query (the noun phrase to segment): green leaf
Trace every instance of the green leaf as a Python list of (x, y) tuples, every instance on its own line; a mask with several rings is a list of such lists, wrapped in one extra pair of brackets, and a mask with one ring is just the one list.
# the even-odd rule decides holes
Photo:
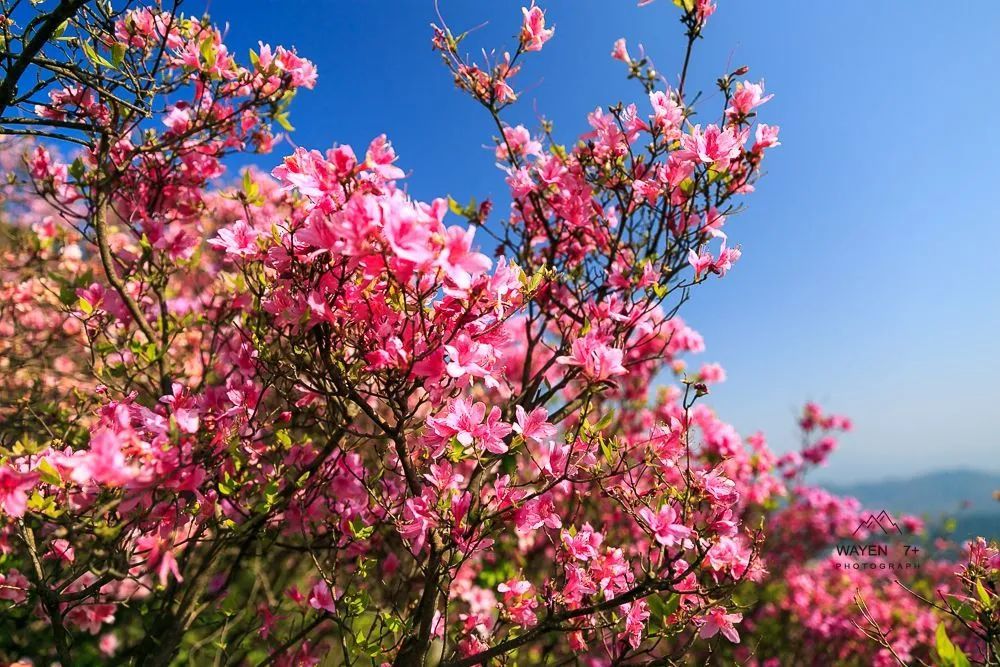
[(970, 662), (962, 650), (954, 645), (949, 638), (943, 622), (937, 626), (936, 633), (936, 649), (939, 657), (947, 667), (970, 667)]
[(119, 69), (123, 62), (126, 51), (126, 44), (117, 41), (112, 47), (111, 52), (112, 57), (111, 61), (114, 68)]
[(62, 481), (57, 469), (46, 459), (41, 459), (41, 460), (35, 470), (39, 473), (42, 481), (48, 484), (55, 485), (61, 485)]
[(609, 464), (614, 464), (614, 453), (612, 449), (608, 443), (601, 439), (600, 442), (600, 448), (605, 459)]
[(288, 112), (277, 114), (275, 117), (276, 122), (284, 129), (289, 132), (293, 132), (295, 128), (291, 124), (288, 119)]
[(68, 170), (71, 176), (78, 180), (82, 178), (85, 173), (85, 166), (81, 158), (77, 157), (71, 164)]
[(977, 580), (976, 583), (976, 592), (979, 599), (985, 607), (991, 607), (991, 602), (990, 597), (986, 590), (982, 585), (981, 581)]
[(95, 65), (99, 65), (108, 68), (113, 68), (113, 65), (103, 57), (98, 54), (90, 44), (89, 42), (83, 41), (81, 45), (85, 55), (89, 61)]
[(208, 36), (200, 43), (200, 53), (208, 69), (212, 68), (216, 65), (217, 53), (212, 35)]
[(224, 479), (219, 481), (218, 485), (218, 489), (220, 493), (224, 496), (228, 496), (232, 495), (234, 491), (234, 487), (231, 483), (231, 480), (228, 474), (226, 474)]
[(59, 297), (60, 301), (63, 305), (70, 306), (76, 303), (78, 297), (72, 287), (66, 285), (61, 287), (60, 286)]
[(594, 431), (601, 431), (610, 426), (614, 418), (614, 410), (610, 410), (609, 412), (604, 415), (598, 423), (593, 426)]
[(948, 636), (944, 623), (942, 621), (937, 627), (935, 635), (936, 643), (936, 649), (939, 657), (949, 665), (954, 660), (955, 652), (955, 648)]
[(360, 518), (350, 520), (349, 524), (352, 534), (357, 540), (368, 540), (374, 532), (374, 526), (365, 526)]

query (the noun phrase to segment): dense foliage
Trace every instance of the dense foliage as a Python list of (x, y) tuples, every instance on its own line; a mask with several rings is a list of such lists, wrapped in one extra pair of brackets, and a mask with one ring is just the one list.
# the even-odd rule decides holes
[[(720, 76), (716, 107), (696, 110), (686, 75), (692, 52), (716, 6), (709, 0), (675, 0), (683, 29), (681, 73), (669, 83), (620, 39), (611, 52), (642, 91), (639, 102), (599, 108), (588, 116), (589, 132), (563, 145), (549, 124), (536, 131), (504, 122), (504, 110), (517, 100), (516, 75), (555, 34), (542, 9), (526, 6), (512, 51), (468, 60), (464, 35), (436, 25), (431, 40), (457, 85), (496, 123), (495, 156), (510, 190), (509, 209), (494, 220), (491, 203), (417, 202), (404, 191), (405, 174), (386, 135), (361, 148), (296, 149), (269, 175), (247, 169), (237, 181), (223, 178), (227, 154), (272, 149), (296, 91), (316, 85), (317, 69), (294, 51), (262, 44), (241, 65), (211, 22), (164, 7), (64, 0), (30, 7), (4, 2), (1, 164), (4, 171), (0, 289), (0, 660), (32, 659), (35, 664), (465, 664), (965, 664), (997, 661), (1000, 553), (983, 540), (907, 568), (866, 567), (836, 545), (876, 540), (870, 511), (805, 483), (806, 470), (823, 462), (851, 422), (809, 403), (802, 412), (802, 451), (777, 457), (759, 433), (743, 438), (706, 405), (705, 397), (726, 375), (718, 364), (691, 365), (705, 343), (677, 314), (702, 283), (724, 277), (740, 257), (729, 223), (753, 189), (779, 131), (756, 116), (771, 96), (741, 68)], [(919, 545), (920, 519), (885, 517), (899, 531), (892, 549)]]

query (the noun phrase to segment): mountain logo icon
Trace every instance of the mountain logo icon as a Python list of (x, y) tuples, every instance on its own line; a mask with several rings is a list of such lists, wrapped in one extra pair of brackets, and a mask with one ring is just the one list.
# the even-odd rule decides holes
[(870, 532), (875, 532), (876, 528), (881, 530), (884, 534), (891, 534), (893, 533), (902, 534), (902, 531), (898, 525), (885, 510), (876, 515), (871, 514), (861, 522), (853, 534), (857, 535), (862, 529), (866, 529)]

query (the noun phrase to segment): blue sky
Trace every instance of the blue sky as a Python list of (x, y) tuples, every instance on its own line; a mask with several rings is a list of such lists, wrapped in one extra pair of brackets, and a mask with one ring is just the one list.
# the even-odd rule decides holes
[[(778, 450), (795, 446), (794, 415), (807, 398), (852, 416), (857, 427), (818, 478), (845, 481), (899, 477), (946, 467), (1000, 468), (1000, 359), (1000, 279), (997, 275), (1000, 231), (994, 204), (995, 166), (1000, 140), (993, 115), (1000, 106), (995, 69), (1000, 63), (1000, 3), (987, 0), (953, 3), (913, 0), (830, 2), (721, 0), (696, 53), (690, 81), (716, 106), (713, 81), (729, 66), (751, 65), (750, 79), (764, 78), (775, 98), (760, 110), (763, 121), (782, 125), (782, 146), (768, 154), (766, 177), (727, 230), (744, 249), (743, 259), (726, 279), (698, 292), (682, 315), (705, 335), (708, 347), (703, 359), (725, 364), (730, 379), (713, 392), (713, 406), (744, 433), (762, 428)], [(228, 41), (242, 56), (257, 40), (294, 47), (319, 65), (317, 90), (302, 93), (291, 108), (295, 144), (323, 149), (340, 142), (362, 149), (372, 137), (386, 132), (411, 175), (407, 188), (417, 197), (504, 198), (504, 184), (486, 148), (493, 130), (482, 111), (456, 91), (429, 44), (429, 22), (436, 20), (433, 0), (322, 2), (315, 0), (212, 0), (213, 19), (230, 23)], [(643, 102), (640, 90), (607, 55), (615, 38), (626, 37), (633, 53), (640, 42), (668, 77), (679, 69), (683, 46), (676, 8), (667, 0), (642, 9), (627, 1), (551, 0), (543, 4), (557, 35), (518, 75), (522, 99), (508, 120), (534, 127), (540, 112), (555, 122), (557, 135), (568, 143), (585, 128), (585, 113), (620, 100)], [(441, 10), (454, 30), (490, 22), (468, 41), (469, 48), (511, 45), (520, 18), (519, 2), (440, 0)], [(283, 147), (256, 162), (270, 168), (288, 148)]]

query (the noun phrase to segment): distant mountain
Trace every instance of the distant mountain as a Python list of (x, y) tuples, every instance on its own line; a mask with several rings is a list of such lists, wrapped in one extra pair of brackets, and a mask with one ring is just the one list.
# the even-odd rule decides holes
[(820, 484), (832, 492), (857, 498), (865, 508), (872, 511), (912, 514), (924, 517), (928, 522), (928, 531), (932, 536), (946, 534), (959, 542), (978, 535), (1000, 539), (1000, 503), (993, 496), (1000, 489), (1000, 474), (967, 470), (955, 470), (932, 473), (908, 479), (888, 479), (878, 482), (848, 485)]
[(995, 473), (966, 470), (955, 470), (930, 473), (909, 479), (887, 479), (883, 481), (848, 485), (822, 484), (825, 488), (838, 494), (856, 497), (868, 509), (937, 517), (945, 514), (955, 516), (965, 514), (988, 515), (997, 514), (1000, 518), (1000, 503), (994, 497), (994, 493), (1000, 490), (1000, 473)]

